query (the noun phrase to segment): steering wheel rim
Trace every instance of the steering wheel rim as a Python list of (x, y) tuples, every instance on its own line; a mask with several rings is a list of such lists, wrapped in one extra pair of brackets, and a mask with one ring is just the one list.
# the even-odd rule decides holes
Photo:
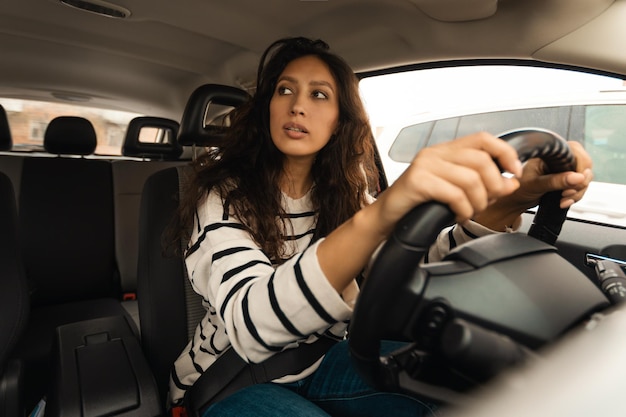
[[(397, 387), (396, 376), (388, 369), (389, 356), (380, 357), (380, 340), (393, 339), (401, 333), (402, 320), (407, 317), (411, 306), (408, 297), (403, 304), (403, 294), (400, 290), (408, 277), (416, 277), (420, 262), (443, 228), (454, 223), (454, 214), (446, 205), (436, 202), (430, 202), (416, 207), (401, 219), (375, 259), (365, 284), (357, 301), (351, 323), (349, 343), (351, 356), (356, 369), (369, 384), (383, 390), (392, 390)], [(559, 172), (575, 169), (575, 159), (566, 141), (559, 135), (549, 130), (534, 128), (524, 128), (504, 132), (498, 136), (516, 149), (522, 162), (538, 157), (544, 161), (549, 172)], [(553, 245), (560, 231), (567, 212), (559, 207), (560, 191), (545, 194), (528, 235)]]

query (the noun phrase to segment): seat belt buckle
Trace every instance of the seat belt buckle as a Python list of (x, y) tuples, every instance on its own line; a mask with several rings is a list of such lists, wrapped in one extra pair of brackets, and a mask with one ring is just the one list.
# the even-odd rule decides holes
[(170, 409), (170, 417), (188, 417), (186, 409), (184, 406), (175, 406)]
[(122, 301), (132, 301), (137, 299), (136, 293), (132, 292), (127, 292), (122, 295)]

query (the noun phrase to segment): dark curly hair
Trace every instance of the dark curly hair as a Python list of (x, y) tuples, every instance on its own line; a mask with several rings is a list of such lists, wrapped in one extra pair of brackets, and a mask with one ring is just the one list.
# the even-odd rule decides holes
[(297, 58), (314, 55), (326, 63), (338, 87), (339, 119), (338, 128), (325, 147), (320, 150), (312, 167), (314, 186), (310, 193), (317, 212), (317, 220), (313, 241), (327, 235), (367, 203), (367, 193), (373, 193), (377, 186), (378, 174), (374, 159), (373, 140), (368, 118), (359, 94), (358, 79), (348, 64), (340, 57), (330, 52), (327, 44), (322, 41), (298, 37), (281, 39), (271, 44), (262, 55), (258, 69), (256, 91), (250, 99), (230, 114), (231, 125), (222, 146), (210, 150), (194, 161), (189, 186), (179, 207), (177, 226), (180, 232), (188, 236), (197, 206), (210, 190), (217, 190), (234, 215), (247, 229), (252, 237), (273, 262), (281, 264), (290, 254), (286, 254), (283, 236), (288, 233), (290, 227), (281, 203), (282, 196), (278, 181), (282, 173), (284, 156), (274, 144), (270, 136), (269, 119), (270, 101), (275, 91), (278, 78), (289, 63)]

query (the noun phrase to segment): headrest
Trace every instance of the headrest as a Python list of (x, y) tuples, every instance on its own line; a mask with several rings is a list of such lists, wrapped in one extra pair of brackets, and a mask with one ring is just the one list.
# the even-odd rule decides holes
[(7, 116), (4, 107), (0, 104), (0, 151), (6, 151), (11, 150), (12, 146), (12, 138)]
[[(156, 159), (176, 159), (182, 154), (183, 150), (182, 146), (176, 140), (179, 128), (179, 123), (170, 119), (155, 117), (138, 117), (131, 120), (128, 125), (124, 142), (122, 149), (122, 155), (128, 156)], [(141, 140), (144, 135), (150, 135), (149, 140)]]
[(44, 147), (47, 152), (55, 154), (78, 155), (86, 155), (93, 154), (96, 148), (97, 144), (96, 134), (93, 126), (90, 121), (82, 117), (70, 116), (61, 116), (53, 119), (48, 125), (44, 137)]
[(237, 107), (247, 101), (251, 97), (248, 93), (242, 89), (230, 86), (214, 84), (207, 84), (199, 87), (192, 93), (186, 105), (182, 118), (180, 129), (178, 136), (178, 143), (187, 146), (193, 145), (206, 146), (218, 146), (223, 138), (226, 127), (207, 124), (207, 116), (210, 112), (209, 108), (212, 103), (220, 106)]

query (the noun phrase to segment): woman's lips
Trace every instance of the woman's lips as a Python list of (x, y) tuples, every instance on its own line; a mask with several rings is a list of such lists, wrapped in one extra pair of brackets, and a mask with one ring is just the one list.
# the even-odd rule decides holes
[(303, 126), (295, 124), (288, 124), (286, 125), (285, 125), (284, 129), (288, 137), (295, 139), (299, 139), (307, 135), (309, 133), (308, 132)]

